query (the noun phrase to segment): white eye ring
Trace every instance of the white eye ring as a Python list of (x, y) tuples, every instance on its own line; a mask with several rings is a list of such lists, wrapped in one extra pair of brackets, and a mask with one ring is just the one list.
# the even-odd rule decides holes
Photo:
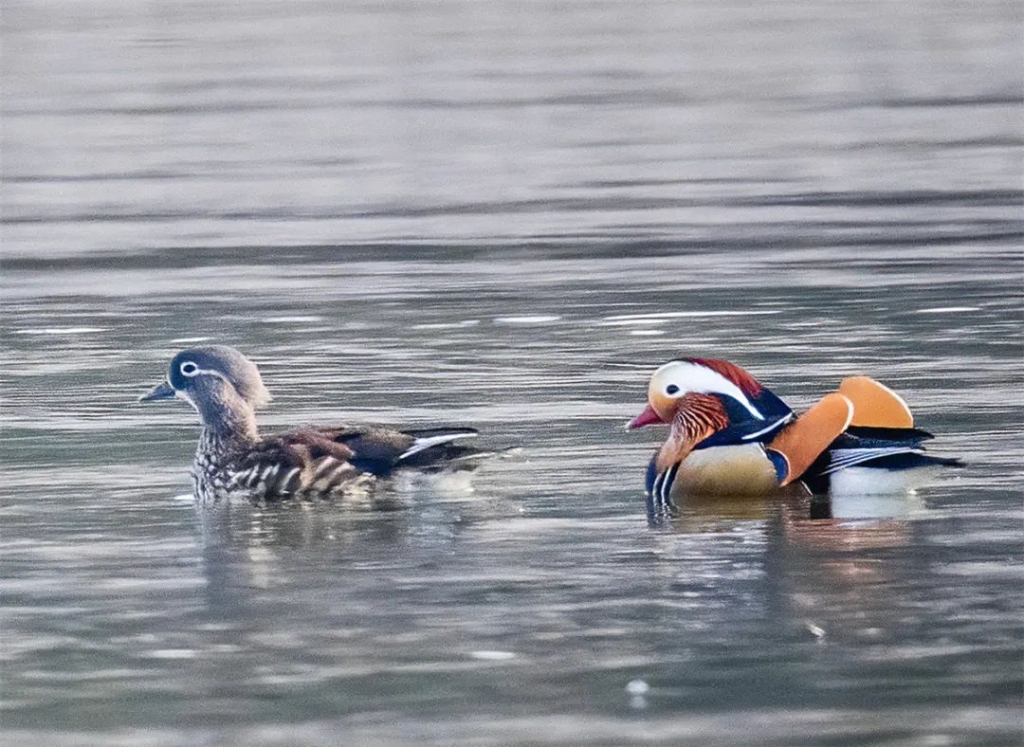
[(199, 368), (193, 361), (185, 361), (180, 364), (179, 369), (182, 375), (189, 377), (196, 377), (199, 373)]

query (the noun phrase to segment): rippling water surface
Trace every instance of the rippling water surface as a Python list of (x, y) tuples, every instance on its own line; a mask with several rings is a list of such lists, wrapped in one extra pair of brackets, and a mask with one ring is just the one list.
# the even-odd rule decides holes
[[(2, 347), (2, 740), (56, 745), (549, 744), (995, 745), (1021, 740), (1021, 214), (1020, 9), (1018, 4), (606, 3), (11, 3), (4, 4)], [(641, 488), (644, 465), (660, 434), (621, 429), (643, 404), (649, 371), (676, 353), (732, 358), (800, 407), (858, 371), (885, 379), (915, 407), (919, 425), (938, 434), (932, 450), (969, 463), (913, 497), (875, 500), (698, 502), (669, 517), (647, 517)], [(396, 485), (389, 501), (196, 508), (186, 494), (197, 419), (181, 405), (136, 405), (176, 350), (202, 340), (235, 344), (256, 359), (276, 400), (261, 416), (265, 428), (351, 420), (478, 426), (486, 445), (518, 448), (465, 483)]]

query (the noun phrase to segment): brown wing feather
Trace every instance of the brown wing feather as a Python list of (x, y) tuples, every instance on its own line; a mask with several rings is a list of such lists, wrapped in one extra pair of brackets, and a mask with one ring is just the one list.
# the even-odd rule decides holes
[(232, 466), (236, 487), (260, 490), (265, 498), (273, 498), (312, 493), (326, 493), (338, 489), (359, 474), (350, 462), (354, 452), (343, 444), (337, 443), (314, 429), (304, 429), (266, 438), (247, 451), (246, 455)]
[(234, 487), (249, 489), (268, 498), (302, 495), (315, 495), (344, 490), (360, 477), (389, 475), (398, 465), (427, 469), (475, 453), (471, 448), (450, 444), (441, 444), (419, 454), (412, 460), (402, 461), (401, 457), (416, 443), (418, 434), (431, 435), (434, 431), (415, 431), (408, 433), (388, 428), (371, 426), (353, 427), (342, 426), (333, 428), (304, 428), (265, 438), (250, 449), (230, 467)]
[(393, 465), (403, 453), (411, 447), (415, 441), (414, 437), (403, 432), (388, 428), (367, 426), (360, 428), (340, 428), (317, 430), (325, 437), (350, 449), (359, 461)]

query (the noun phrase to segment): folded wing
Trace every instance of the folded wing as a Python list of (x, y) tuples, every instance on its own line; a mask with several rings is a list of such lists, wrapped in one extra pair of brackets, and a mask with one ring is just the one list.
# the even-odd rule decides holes
[(308, 496), (324, 495), (345, 490), (366, 476), (385, 477), (401, 467), (430, 471), (461, 467), (482, 453), (456, 442), (477, 436), (476, 430), (464, 428), (401, 431), (380, 427), (339, 427), (328, 429), (300, 429), (264, 439), (230, 467), (231, 488), (257, 491), (268, 500), (299, 495)]

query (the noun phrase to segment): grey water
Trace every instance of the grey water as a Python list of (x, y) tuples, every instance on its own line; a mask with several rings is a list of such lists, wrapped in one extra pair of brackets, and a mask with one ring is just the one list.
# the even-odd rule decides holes
[[(8, 2), (2, 11), (0, 485), (0, 742), (13, 745), (627, 745), (1019, 745), (1024, 691), (1022, 451), (1022, 12), (1019, 2), (950, 3), (444, 2)], [(730, 358), (799, 408), (854, 373), (876, 375), (903, 395), (934, 439), (932, 451), (968, 462), (912, 496), (873, 499), (688, 502), (671, 514), (647, 515), (643, 469), (661, 434), (621, 427), (643, 407), (649, 372), (677, 354)], [(390, 485), (386, 499), (196, 508), (187, 491), (197, 418), (180, 403), (137, 405), (177, 349), (208, 340), (235, 345), (258, 361), (275, 401), (259, 415), (264, 429), (355, 421), (479, 427), (483, 447), (515, 450), (464, 481)]]

